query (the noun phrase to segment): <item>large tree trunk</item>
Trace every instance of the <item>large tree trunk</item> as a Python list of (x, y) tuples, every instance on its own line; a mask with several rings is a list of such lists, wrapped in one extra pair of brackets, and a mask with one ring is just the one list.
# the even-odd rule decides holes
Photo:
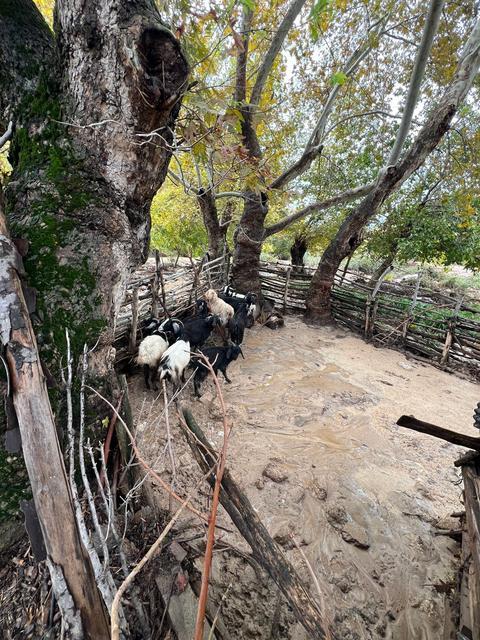
[(232, 271), (232, 280), (234, 288), (239, 292), (246, 293), (251, 291), (261, 295), (261, 285), (259, 272), (260, 264), (260, 257), (264, 233), (264, 222), (268, 209), (268, 202), (265, 194), (257, 194), (249, 190), (245, 195), (245, 200), (243, 213), (234, 235), (234, 249)]
[[(30, 0), (2, 0), (4, 7), (1, 30), (2, 88), (0, 115), (14, 118), (16, 129), (11, 148), (13, 175), (6, 192), (6, 208), (12, 234), (29, 242), (25, 262), (29, 283), (37, 290), (38, 336), (42, 354), (55, 376), (64, 350), (64, 328), (69, 326), (74, 356), (79, 353), (85, 341), (93, 345), (101, 333), (101, 342), (95, 364), (97, 376), (106, 375), (114, 361), (111, 346), (116, 317), (130, 272), (147, 256), (150, 224), (149, 209), (152, 197), (164, 179), (171, 153), (168, 146), (187, 77), (187, 65), (176, 40), (162, 23), (153, 0), (136, 0), (128, 3), (58, 0), (55, 17), (56, 42)], [(161, 138), (139, 145), (147, 139), (137, 135), (161, 130)]]
[(453, 118), (468, 92), (480, 66), (480, 19), (478, 19), (464, 48), (455, 75), (436, 108), (431, 113), (413, 144), (400, 162), (380, 172), (371, 191), (345, 220), (323, 255), (310, 285), (306, 303), (307, 308), (306, 317), (319, 322), (330, 321), (331, 301), (331, 290), (336, 272), (343, 259), (361, 243), (363, 230), (367, 222), (377, 213), (384, 201), (408, 179), (423, 163), (428, 156), (439, 143), (448, 129)]
[(228, 224), (223, 225), (219, 218), (214, 194), (212, 190), (199, 189), (197, 199), (200, 208), (208, 239), (208, 252), (211, 259), (215, 259), (223, 254), (226, 239), (226, 235), (228, 228)]

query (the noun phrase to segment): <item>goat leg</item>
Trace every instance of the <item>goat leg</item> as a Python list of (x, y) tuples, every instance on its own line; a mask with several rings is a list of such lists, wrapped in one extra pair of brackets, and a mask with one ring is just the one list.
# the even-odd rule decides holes
[(144, 379), (146, 388), (149, 389), (150, 389), (150, 385), (149, 381), (150, 375), (150, 368), (148, 364), (144, 364), (143, 367)]
[(223, 369), (221, 370), (224, 377), (226, 381), (226, 382), (230, 384), (232, 382), (228, 377), (226, 371), (226, 369)]

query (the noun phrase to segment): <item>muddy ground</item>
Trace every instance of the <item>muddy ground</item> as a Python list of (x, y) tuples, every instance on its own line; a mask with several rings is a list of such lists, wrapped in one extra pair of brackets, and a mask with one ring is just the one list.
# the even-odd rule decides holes
[[(441, 640), (446, 616), (450, 616), (449, 600), (459, 564), (459, 545), (449, 537), (437, 534), (437, 528), (456, 528), (459, 522), (449, 515), (462, 509), (460, 475), (453, 462), (464, 450), (459, 447), (400, 428), (394, 423), (402, 413), (474, 435), (471, 415), (480, 395), (478, 385), (412, 360), (395, 351), (376, 348), (340, 328), (312, 328), (289, 316), (285, 328), (275, 331), (258, 326), (247, 332), (244, 348), (245, 358), (232, 364), (229, 371), (233, 384), (221, 384), (233, 428), (228, 451), (228, 465), (269, 531), (283, 547), (314, 595), (316, 591), (306, 566), (290, 537), (293, 532), (317, 575), (335, 637), (347, 640), (376, 638)], [(228, 588), (220, 616), (232, 639), (302, 639), (306, 638), (272, 581), (249, 565), (241, 554), (249, 550), (223, 511), (219, 521), (233, 533), (223, 533), (213, 566), (212, 607), (214, 611)], [(144, 392), (141, 375), (130, 379), (130, 395), (137, 426), (137, 443), (150, 463), (169, 481), (162, 402), (153, 392)], [(200, 401), (195, 399), (190, 385), (182, 398), (217, 447), (222, 439), (221, 417), (210, 380)], [(178, 469), (177, 488), (182, 495), (190, 491), (200, 476), (172, 411), (170, 415)], [(197, 525), (186, 516), (174, 534), (187, 551), (201, 550), (202, 538), (193, 527)], [(208, 489), (204, 487), (195, 499), (198, 507), (208, 511)], [(169, 505), (163, 493), (155, 487), (151, 492), (159, 506)]]

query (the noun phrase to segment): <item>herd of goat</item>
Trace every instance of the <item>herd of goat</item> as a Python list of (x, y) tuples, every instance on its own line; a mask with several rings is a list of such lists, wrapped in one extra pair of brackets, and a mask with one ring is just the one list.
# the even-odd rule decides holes
[[(145, 321), (142, 330), (143, 338), (138, 348), (137, 364), (143, 366), (146, 389), (157, 389), (157, 379), (171, 381), (175, 390), (185, 379), (185, 371), (188, 367), (195, 369), (194, 378), (194, 390), (197, 397), (201, 397), (200, 386), (211, 370), (201, 356), (209, 361), (215, 373), (221, 372), (227, 382), (231, 383), (226, 371), (229, 364), (243, 354), (241, 347), (244, 337), (245, 329), (254, 326), (257, 307), (257, 299), (255, 294), (249, 292), (245, 295), (234, 292), (232, 288), (227, 286), (219, 294), (213, 289), (209, 289), (205, 294), (203, 299), (198, 299), (195, 304), (195, 315), (185, 319), (169, 318), (162, 320), (153, 317)], [(216, 327), (223, 340), (224, 346), (203, 347)]]

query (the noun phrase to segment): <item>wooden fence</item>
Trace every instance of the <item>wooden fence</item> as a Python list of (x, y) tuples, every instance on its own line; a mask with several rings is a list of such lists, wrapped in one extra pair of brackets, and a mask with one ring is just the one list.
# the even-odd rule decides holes
[(168, 259), (161, 258), (157, 252), (155, 258), (151, 258), (139, 269), (133, 273), (129, 283), (124, 301), (121, 307), (115, 331), (116, 364), (129, 359), (136, 349), (136, 344), (140, 336), (140, 328), (142, 321), (153, 315), (158, 318), (165, 318), (167, 315), (181, 317), (193, 309), (196, 299), (202, 296), (208, 288), (220, 288), (228, 279), (229, 257), (222, 256), (209, 262), (204, 259), (186, 264), (184, 258), (180, 267)]
[[(417, 357), (423, 357), (433, 364), (449, 370), (463, 370), (476, 377), (480, 377), (480, 303), (462, 298), (455, 298), (421, 287), (420, 276), (414, 283), (408, 284), (379, 281), (376, 286), (369, 283), (367, 277), (350, 271), (338, 271), (332, 293), (332, 314), (337, 322), (355, 331), (376, 344), (404, 349), (411, 352)], [(305, 309), (305, 299), (314, 271), (308, 267), (300, 272), (281, 264), (262, 263), (260, 272), (263, 293), (274, 301), (283, 312), (302, 313)]]
[[(376, 286), (368, 282), (368, 277), (351, 271), (338, 271), (332, 293), (332, 313), (336, 321), (360, 334), (375, 344), (403, 349), (447, 370), (462, 370), (480, 379), (480, 303), (465, 299), (457, 299), (422, 287), (420, 278), (410, 284), (379, 281)], [(218, 289), (228, 282), (229, 270), (229, 256), (223, 256), (209, 262), (203, 260), (175, 266), (171, 261), (162, 261), (157, 252), (156, 258), (150, 260), (133, 274), (120, 313), (115, 334), (115, 345), (117, 349), (117, 362), (124, 360), (134, 353), (141, 322), (151, 315), (162, 318), (168, 315), (182, 316), (193, 308), (195, 300), (211, 287)], [(304, 313), (305, 299), (315, 269), (306, 267), (301, 272), (286, 264), (261, 262), (260, 275), (263, 294), (274, 301), (277, 307), (285, 313)]]

